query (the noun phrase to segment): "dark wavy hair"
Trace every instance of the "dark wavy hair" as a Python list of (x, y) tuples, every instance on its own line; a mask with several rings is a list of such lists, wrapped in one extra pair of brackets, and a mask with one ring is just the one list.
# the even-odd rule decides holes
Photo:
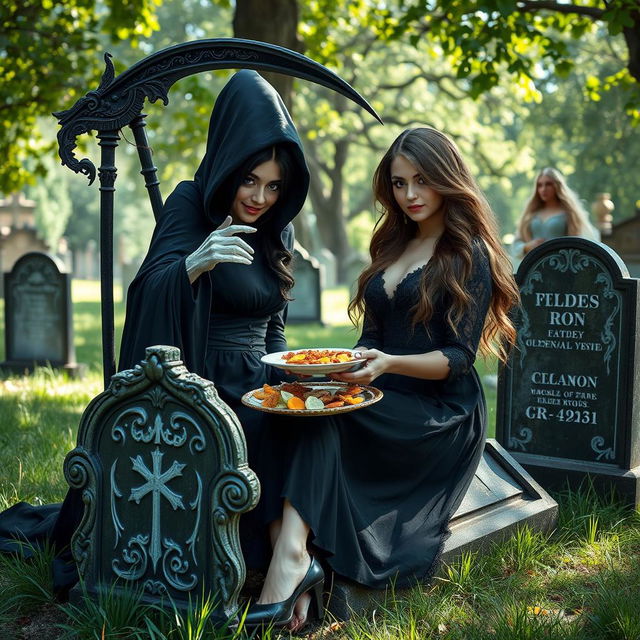
[(280, 284), (279, 288), (282, 296), (285, 300), (290, 300), (289, 293), (294, 284), (294, 280), (291, 269), (292, 253), (282, 243), (281, 234), (284, 229), (279, 229), (269, 223), (278, 217), (279, 212), (286, 200), (296, 166), (292, 152), (288, 145), (283, 143), (264, 148), (250, 156), (239, 166), (225, 182), (221, 188), (221, 192), (227, 195), (226, 211), (230, 209), (234, 198), (245, 177), (261, 164), (272, 160), (276, 161), (281, 171), (281, 184), (277, 200), (271, 208), (257, 221), (256, 226), (265, 230), (263, 236), (268, 266), (276, 275)]
[(406, 130), (395, 140), (378, 165), (373, 178), (373, 192), (381, 211), (370, 245), (371, 265), (359, 276), (357, 293), (349, 305), (349, 315), (355, 323), (365, 311), (364, 292), (368, 283), (378, 272), (383, 271), (398, 259), (417, 232), (417, 224), (405, 215), (395, 198), (391, 176), (391, 164), (396, 156), (402, 155), (419, 171), (426, 184), (443, 197), (444, 230), (437, 242), (431, 259), (421, 278), (419, 297), (413, 309), (413, 324), (427, 324), (433, 313), (434, 302), (442, 295), (451, 301), (445, 318), (454, 332), (463, 315), (473, 303), (464, 285), (471, 274), (473, 245), (479, 240), (483, 242), (489, 259), (492, 281), (492, 297), (480, 342), (480, 349), (483, 354), (492, 353), (506, 360), (507, 345), (515, 342), (516, 332), (508, 314), (519, 299), (519, 292), (512, 275), (510, 262), (500, 242), (494, 214), (472, 176), (455, 143), (444, 134), (432, 128), (423, 127)]

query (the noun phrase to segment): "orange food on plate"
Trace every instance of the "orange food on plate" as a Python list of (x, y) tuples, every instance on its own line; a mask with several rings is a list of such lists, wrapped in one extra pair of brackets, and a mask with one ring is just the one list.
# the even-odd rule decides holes
[(330, 364), (354, 361), (355, 359), (349, 351), (344, 351), (332, 349), (309, 349), (307, 350), (302, 350), (285, 354), (281, 357), (289, 364)]
[(296, 410), (305, 409), (305, 401), (300, 398), (296, 396), (292, 396), (287, 402), (287, 406), (289, 409)]
[[(276, 387), (264, 384), (262, 389), (255, 390), (252, 394), (253, 398), (259, 400), (262, 407), (274, 409), (305, 410), (313, 411), (322, 408), (332, 409), (343, 407), (347, 405), (356, 405), (365, 401), (365, 389), (356, 385), (319, 388), (304, 385), (299, 382), (284, 382)], [(316, 399), (323, 403), (315, 407)], [(313, 398), (313, 402), (309, 401), (308, 398)]]

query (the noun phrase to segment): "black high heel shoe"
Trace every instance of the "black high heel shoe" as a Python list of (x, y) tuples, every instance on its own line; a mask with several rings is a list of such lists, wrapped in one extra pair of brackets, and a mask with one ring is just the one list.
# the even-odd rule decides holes
[(311, 592), (312, 596), (311, 604), (315, 609), (317, 616), (321, 617), (323, 610), (322, 595), (324, 580), (324, 571), (316, 559), (312, 557), (309, 569), (290, 597), (283, 601), (269, 604), (251, 604), (245, 618), (245, 626), (252, 627), (263, 625), (284, 626), (288, 625), (293, 619), (295, 605), (299, 597), (306, 592)]

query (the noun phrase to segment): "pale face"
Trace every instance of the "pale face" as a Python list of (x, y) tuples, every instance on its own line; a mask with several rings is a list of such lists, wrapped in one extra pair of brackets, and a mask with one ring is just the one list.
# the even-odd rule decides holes
[(391, 163), (391, 179), (393, 186), (393, 191), (396, 201), (404, 213), (421, 227), (426, 224), (433, 226), (442, 225), (444, 216), (443, 203), (443, 197), (436, 191), (427, 185), (424, 177), (419, 170), (404, 156), (398, 154)]
[(243, 180), (237, 191), (232, 205), (231, 212), (234, 224), (253, 224), (275, 204), (279, 196), (282, 178), (280, 165), (274, 160), (270, 160), (255, 167)]
[(537, 181), (536, 188), (539, 198), (545, 203), (556, 201), (556, 189), (554, 181), (549, 176), (541, 175)]

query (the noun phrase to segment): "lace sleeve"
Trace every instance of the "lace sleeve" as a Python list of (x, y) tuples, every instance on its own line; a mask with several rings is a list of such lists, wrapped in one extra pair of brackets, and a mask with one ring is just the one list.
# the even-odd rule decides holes
[(450, 379), (458, 377), (468, 372), (474, 362), (491, 299), (492, 285), (490, 266), (486, 251), (477, 246), (474, 247), (472, 271), (465, 287), (471, 298), (470, 305), (458, 325), (456, 333), (448, 324), (446, 331), (446, 342), (441, 350), (448, 359), (450, 368)]
[(368, 308), (365, 308), (362, 333), (356, 345), (358, 347), (362, 347), (380, 349), (382, 345), (379, 326), (372, 311)]

